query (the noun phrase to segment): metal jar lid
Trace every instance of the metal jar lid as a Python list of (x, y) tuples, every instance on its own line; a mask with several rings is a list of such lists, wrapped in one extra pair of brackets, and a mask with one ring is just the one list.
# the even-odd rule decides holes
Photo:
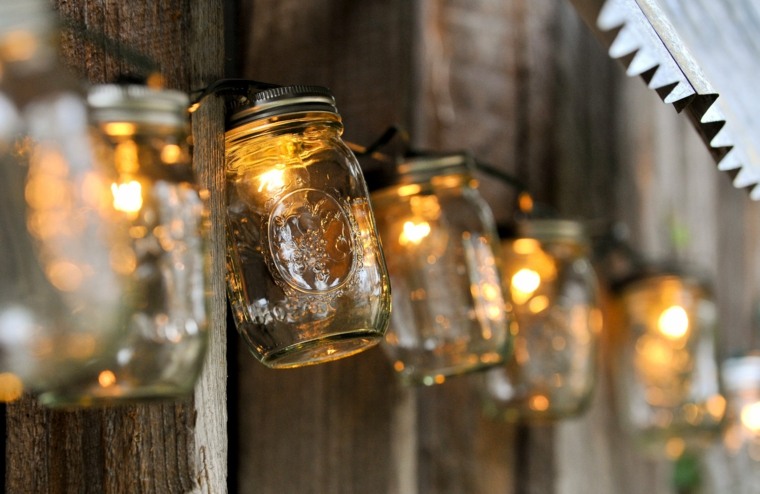
[(584, 226), (581, 222), (567, 219), (542, 219), (544, 218), (519, 221), (516, 226), (516, 232), (518, 237), (523, 237), (534, 238), (538, 240), (563, 239), (572, 240), (581, 243), (587, 242), (587, 238)]
[(93, 86), (88, 93), (88, 101), (94, 121), (101, 123), (123, 121), (139, 124), (152, 125), (162, 125), (174, 127), (182, 127), (187, 126), (189, 98), (187, 94), (178, 90), (162, 89), (155, 89), (142, 85), (134, 85), (105, 84)]
[(458, 174), (471, 174), (475, 166), (472, 156), (466, 152), (444, 152), (438, 153), (426, 152), (406, 157), (393, 168), (378, 168), (365, 174), (371, 190), (374, 191), (396, 185), (428, 182), (434, 177)]
[(330, 90), (324, 87), (307, 85), (295, 85), (270, 88), (251, 94), (243, 108), (237, 108), (228, 119), (227, 130), (232, 129), (260, 119), (297, 112), (326, 112), (338, 114), (334, 97)]

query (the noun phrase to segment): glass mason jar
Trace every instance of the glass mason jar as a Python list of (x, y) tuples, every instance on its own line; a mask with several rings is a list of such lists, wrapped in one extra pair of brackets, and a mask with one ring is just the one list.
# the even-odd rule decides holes
[(357, 353), (379, 343), (387, 328), (390, 309), (390, 286), (364, 179), (357, 160), (341, 138), (343, 127), (332, 95), (327, 89), (314, 86), (292, 86), (264, 90), (252, 96), (248, 106), (231, 115), (226, 136), (227, 236), (228, 292), (237, 328), (256, 357), (269, 368), (286, 368), (326, 362)]
[(114, 260), (123, 272), (129, 273), (130, 289), (122, 301), (126, 332), (110, 354), (87, 364), (87, 373), (65, 385), (45, 390), (38, 398), (42, 403), (51, 406), (110, 404), (140, 400), (181, 397), (191, 392), (201, 370), (207, 344), (206, 298), (209, 292), (204, 234), (206, 230), (204, 207), (192, 172), (188, 133), (188, 96), (184, 93), (172, 90), (156, 90), (140, 85), (104, 85), (92, 87), (88, 98), (93, 121), (109, 142), (100, 150), (105, 158), (111, 156), (117, 179), (111, 184), (114, 207), (129, 219), (130, 249), (114, 253)]
[(685, 450), (707, 446), (720, 435), (725, 408), (725, 400), (721, 393), (715, 345), (715, 334), (717, 323), (717, 309), (705, 284), (694, 277), (675, 272), (648, 273), (623, 284), (621, 291), (623, 326), (616, 343), (616, 372), (617, 404), (622, 424), (640, 445), (644, 453), (673, 459), (681, 456)]
[(122, 298), (128, 287), (128, 279), (114, 259), (130, 249), (127, 219), (113, 207), (110, 186), (116, 176), (112, 168), (98, 161), (93, 154), (94, 139), (89, 124), (84, 92), (77, 82), (70, 79), (59, 60), (52, 12), (48, 3), (42, 0), (19, 2), (0, 0), (0, 91), (3, 95), (4, 114), (15, 114), (17, 135), (0, 150), (0, 244), (3, 248), (0, 271), (0, 370), (2, 381), (11, 387), (36, 389), (60, 384), (77, 375), (88, 362), (111, 349), (112, 342), (122, 334)]
[(487, 371), (480, 382), (486, 413), (510, 421), (545, 421), (577, 416), (586, 409), (595, 386), (598, 354), (598, 341), (602, 325), (597, 278), (590, 261), (588, 240), (581, 223), (560, 219), (533, 219), (517, 224), (516, 237), (502, 240), (502, 270), (514, 309), (517, 326), (512, 357), (504, 365)]
[(419, 155), (400, 164), (392, 175), (377, 183), (378, 189), (372, 193), (372, 201), (377, 213), (380, 236), (387, 256), (393, 291), (393, 309), (390, 328), (383, 345), (402, 383), (431, 385), (444, 382), (446, 377), (484, 368), (501, 363), (510, 349), (509, 329), (512, 319), (503, 293), (499, 269), (497, 235), (491, 211), (479, 192), (471, 173), (473, 162), (467, 154)]
[(756, 352), (751, 354), (730, 358), (723, 362), (721, 375), (727, 401), (726, 422), (727, 426), (724, 439), (725, 446), (731, 457), (734, 469), (732, 473), (737, 483), (735, 492), (742, 494), (756, 493), (760, 485), (760, 353)]

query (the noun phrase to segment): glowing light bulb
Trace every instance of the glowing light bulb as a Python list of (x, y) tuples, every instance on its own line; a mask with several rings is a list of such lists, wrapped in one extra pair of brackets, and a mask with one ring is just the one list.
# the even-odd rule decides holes
[(402, 245), (407, 245), (411, 244), (415, 245), (419, 245), (421, 241), (429, 235), (431, 231), (431, 228), (428, 222), (424, 221), (416, 223), (413, 221), (406, 221), (403, 227), (403, 231), (399, 238), (399, 243)]
[(535, 271), (528, 268), (523, 268), (518, 271), (512, 276), (511, 283), (511, 288), (513, 301), (518, 304), (523, 304), (528, 301), (541, 284), (541, 276)]
[(106, 388), (111, 386), (115, 384), (116, 380), (116, 376), (112, 371), (108, 370), (103, 370), (105, 371), (100, 372), (98, 376), (98, 381), (101, 387)]
[(20, 378), (16, 375), (9, 372), (0, 373), (0, 401), (5, 403), (14, 401), (18, 399), (22, 396), (24, 387)]
[(276, 169), (263, 173), (259, 178), (260, 184), (257, 190), (260, 192), (264, 191), (271, 193), (283, 188), (285, 184), (284, 179), (284, 170), (280, 169)]
[(689, 319), (688, 315), (683, 307), (676, 305), (674, 305), (663, 311), (659, 316), (657, 326), (659, 331), (665, 336), (671, 339), (677, 339), (683, 337), (687, 332), (689, 328)]
[(760, 433), (760, 402), (756, 402), (747, 405), (742, 408), (740, 418), (741, 416), (741, 421), (744, 427), (756, 434)]
[(134, 180), (127, 182), (118, 184), (114, 183), (110, 186), (113, 196), (113, 206), (116, 210), (128, 213), (135, 213), (139, 212), (143, 205), (142, 188), (140, 182)]

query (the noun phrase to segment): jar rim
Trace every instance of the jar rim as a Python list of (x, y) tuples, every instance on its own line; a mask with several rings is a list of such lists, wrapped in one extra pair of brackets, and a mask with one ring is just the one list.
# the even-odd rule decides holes
[(169, 89), (155, 89), (141, 84), (102, 84), (93, 86), (88, 91), (87, 99), (94, 121), (101, 123), (120, 121), (127, 121), (138, 124), (159, 125), (167, 125), (175, 127), (183, 127), (187, 124), (189, 99), (188, 95), (182, 91)]
[(406, 156), (400, 160), (392, 167), (375, 169), (365, 173), (369, 189), (374, 192), (394, 186), (418, 183), (427, 183), (436, 177), (448, 175), (470, 175), (475, 166), (474, 160), (469, 152), (463, 151), (456, 152), (443, 152), (437, 153), (429, 152)]
[(243, 104), (233, 110), (227, 122), (226, 129), (231, 130), (242, 126), (254, 121), (276, 116), (294, 113), (311, 112), (323, 112), (338, 114), (334, 96), (328, 88), (320, 86), (306, 85), (293, 85), (270, 88), (256, 92), (249, 96)]

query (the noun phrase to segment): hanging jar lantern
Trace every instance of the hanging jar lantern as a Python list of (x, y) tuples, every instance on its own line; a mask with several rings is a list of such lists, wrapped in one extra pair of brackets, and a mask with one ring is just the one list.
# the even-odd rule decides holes
[(329, 361), (354, 354), (379, 343), (387, 330), (390, 308), (390, 286), (363, 175), (356, 159), (341, 138), (343, 126), (332, 95), (327, 89), (314, 86), (293, 86), (267, 89), (253, 95), (247, 105), (231, 116), (226, 134), (227, 232), (228, 291), (237, 328), (256, 357), (268, 367), (287, 368)]
[(687, 448), (696, 448), (708, 445), (720, 434), (726, 403), (720, 391), (719, 374), (715, 353), (715, 334), (717, 323), (717, 310), (706, 285), (696, 278), (679, 272), (666, 270), (658, 272), (646, 273), (623, 284), (621, 290), (623, 327), (616, 343), (616, 357), (617, 405), (623, 424), (642, 447), (644, 452), (673, 459), (680, 457)]
[(518, 222), (515, 238), (505, 238), (502, 242), (502, 270), (514, 309), (517, 327), (514, 337), (514, 353), (506, 363), (485, 373), (480, 383), (486, 413), (511, 421), (544, 421), (576, 416), (585, 410), (595, 385), (598, 355), (598, 341), (602, 325), (597, 278), (589, 258), (589, 245), (581, 223), (563, 219), (534, 219)]
[(755, 492), (760, 484), (760, 353), (756, 352), (728, 359), (723, 362), (721, 375), (727, 400), (725, 444), (733, 463), (733, 474), (738, 485), (735, 491), (742, 493)]
[(479, 193), (471, 173), (473, 162), (467, 154), (453, 153), (437, 155), (430, 154), (411, 157), (399, 164), (393, 174), (373, 183), (372, 201), (378, 216), (378, 227), (386, 254), (393, 288), (393, 309), (391, 325), (383, 345), (403, 383), (431, 385), (443, 382), (446, 377), (499, 364), (510, 350), (509, 328), (512, 321), (502, 288), (497, 255), (497, 234), (490, 209)]
[(116, 176), (109, 162), (98, 162), (92, 152), (96, 139), (89, 126), (84, 91), (60, 64), (54, 18), (50, 5), (44, 0), (17, 2), (2, 0), (0, 6), (0, 86), (2, 113), (19, 136), (0, 149), (0, 243), (4, 247), (0, 265), (0, 370), (3, 382), (17, 391), (23, 386), (34, 389), (61, 384), (79, 374), (87, 363), (109, 351), (113, 342), (121, 335), (123, 326), (121, 304), (128, 282), (124, 267), (114, 260), (131, 250), (128, 234), (128, 220), (114, 207), (110, 186)]
[(206, 298), (208, 294), (204, 233), (206, 229), (204, 207), (192, 172), (188, 136), (188, 96), (180, 91), (151, 89), (141, 85), (103, 85), (92, 88), (88, 98), (94, 122), (109, 142), (101, 151), (104, 157), (110, 156), (117, 175), (111, 186), (114, 207), (129, 219), (128, 231), (132, 242), (129, 250), (114, 252), (114, 260), (129, 274), (130, 290), (121, 303), (127, 321), (125, 333), (109, 356), (88, 363), (88, 373), (65, 385), (45, 390), (38, 398), (43, 404), (54, 406), (108, 404), (147, 399), (181, 397), (191, 392), (202, 367), (207, 341)]

